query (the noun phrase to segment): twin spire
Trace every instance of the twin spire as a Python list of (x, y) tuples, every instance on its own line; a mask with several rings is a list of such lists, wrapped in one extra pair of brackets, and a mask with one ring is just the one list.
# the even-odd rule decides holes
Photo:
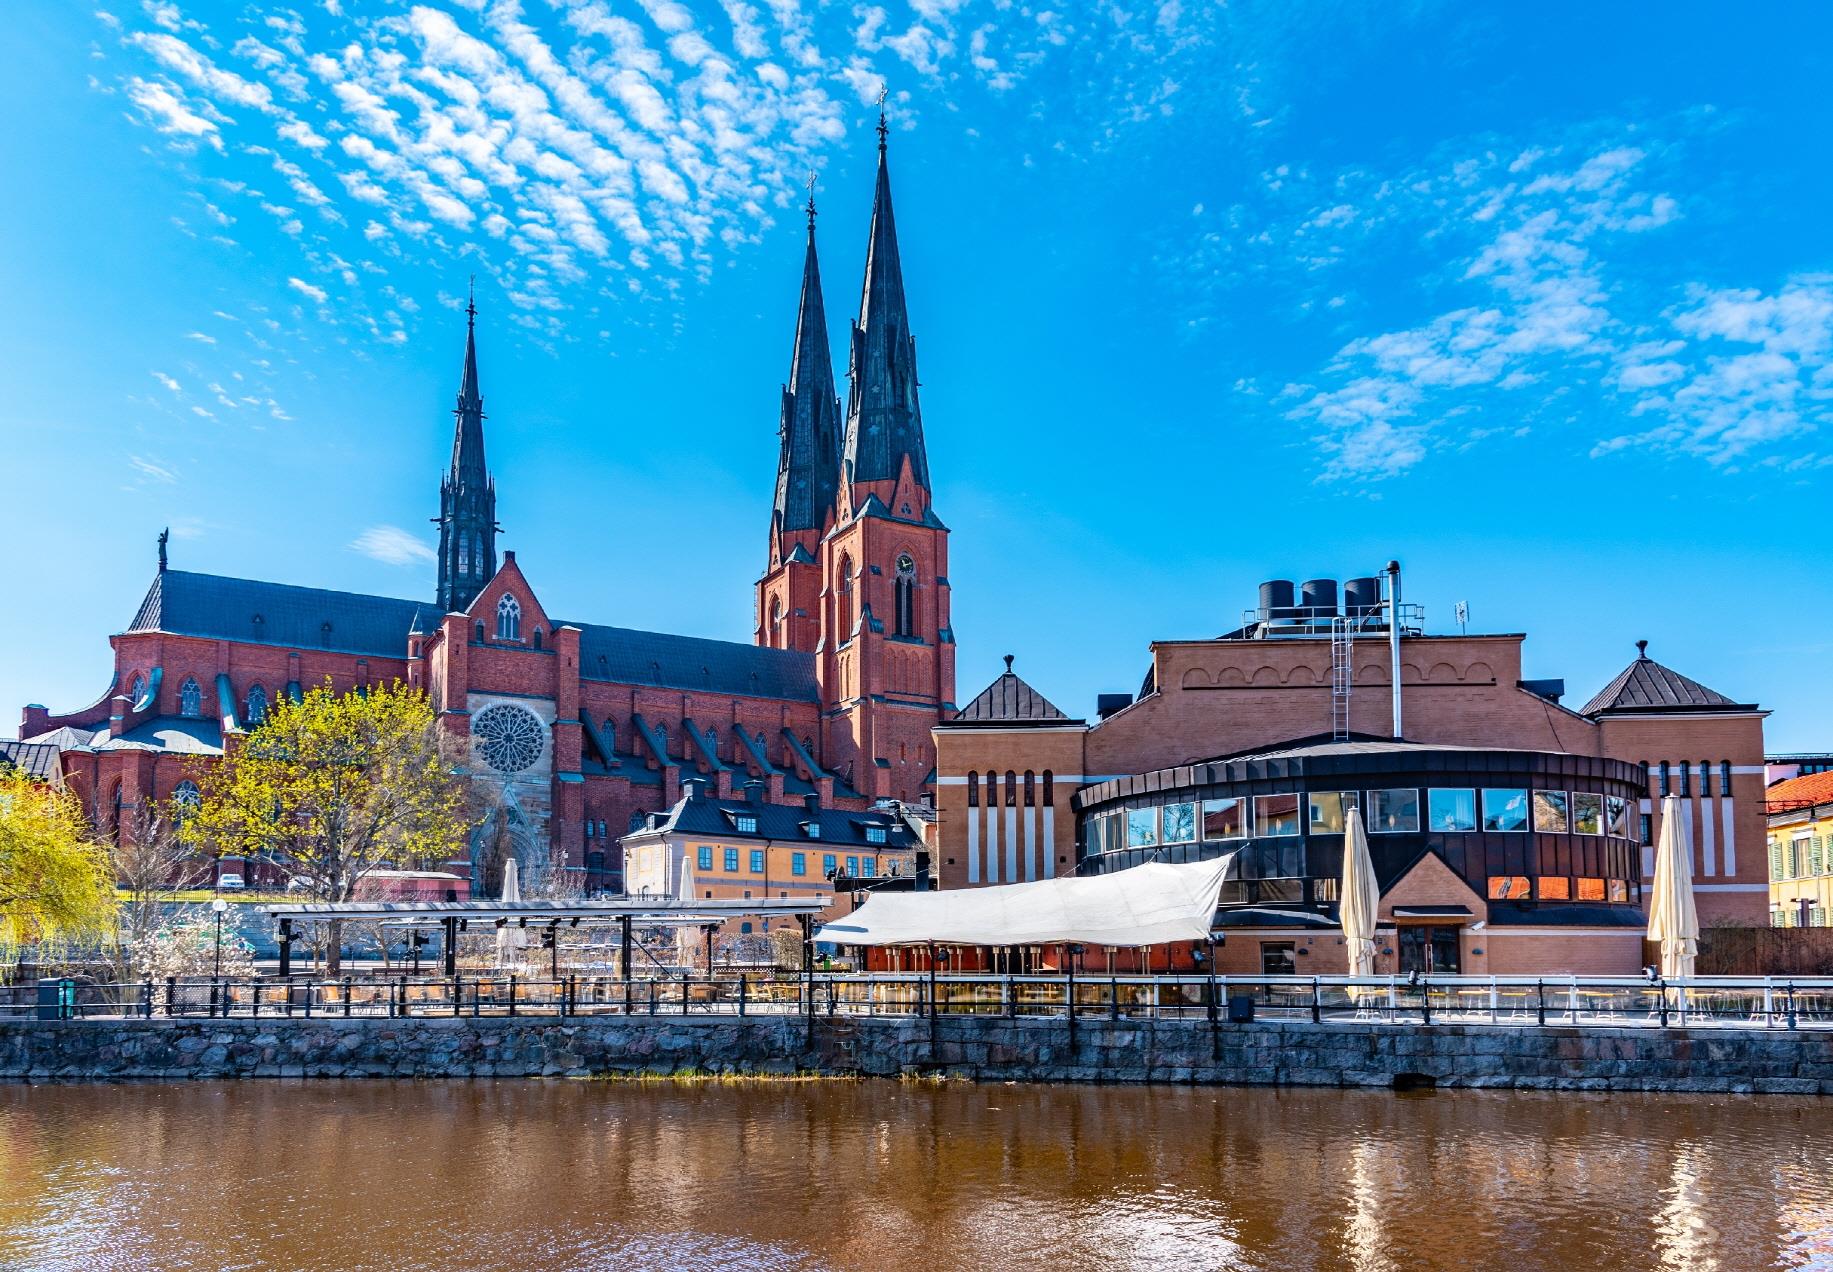
[(806, 252), (790, 378), (783, 392), (780, 455), (772, 539), (782, 557), (792, 551), (785, 538), (808, 530), (820, 535), (842, 489), (869, 482), (897, 480), (907, 457), (916, 482), (927, 490), (928, 474), (917, 389), (914, 341), (910, 334), (888, 174), (887, 129), (881, 98), (877, 175), (859, 317), (851, 326), (849, 369), (851, 387), (843, 425), (833, 376), (814, 233), (815, 210), (811, 177)]

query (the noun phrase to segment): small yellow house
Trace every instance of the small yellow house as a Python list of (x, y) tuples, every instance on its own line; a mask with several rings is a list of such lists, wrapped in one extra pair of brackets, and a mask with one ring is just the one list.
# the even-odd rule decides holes
[(1778, 927), (1833, 926), (1833, 773), (1818, 773), (1777, 782), (1766, 790), (1767, 829), (1770, 875), (1769, 891), (1771, 924)]

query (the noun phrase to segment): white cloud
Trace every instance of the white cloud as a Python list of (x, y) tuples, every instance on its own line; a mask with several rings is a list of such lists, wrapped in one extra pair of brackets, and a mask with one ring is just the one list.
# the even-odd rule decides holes
[(162, 484), (174, 484), (177, 480), (177, 471), (164, 461), (132, 454), (129, 458), (130, 465), (146, 479)]
[(156, 371), (151, 373), (157, 381), (170, 391), (176, 393), (181, 392), (181, 385), (175, 378), (162, 372)]
[(209, 345), (214, 345), (218, 342), (215, 337), (199, 331), (193, 331), (187, 334), (186, 338), (192, 340)]
[(321, 304), (325, 302), (328, 294), (325, 290), (296, 277), (290, 277), (287, 281), (291, 288), (315, 302)]
[(378, 525), (366, 529), (349, 545), (351, 549), (385, 564), (400, 566), (417, 565), (434, 561), (437, 555), (432, 548), (406, 530), (392, 525)]

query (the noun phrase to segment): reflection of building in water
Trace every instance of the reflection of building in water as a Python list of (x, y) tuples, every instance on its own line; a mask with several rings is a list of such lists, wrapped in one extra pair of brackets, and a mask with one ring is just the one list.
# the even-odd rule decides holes
[[(1060, 710), (1010, 668), (938, 729), (937, 869), (944, 887), (973, 887), (1236, 854), (1215, 926), (1227, 939), (1216, 960), (1223, 972), (1342, 973), (1347, 965), (1336, 912), (1347, 810), (1360, 809), (1381, 891), (1377, 971), (1452, 973), (1631, 972), (1641, 969), (1645, 899), (1663, 795), (1680, 797), (1701, 921), (1761, 921), (1769, 881), (1763, 842), (1763, 710), (1713, 691), (1649, 658), (1643, 641), (1633, 662), (1580, 708), (1564, 704), (1564, 682), (1523, 678), (1523, 635), (1427, 634), (1419, 607), (1396, 604), (1398, 565), (1385, 578), (1350, 579), (1340, 605), (1334, 581), (1269, 582), (1239, 627), (1216, 639), (1155, 642), (1140, 694), (1101, 694), (1093, 723)], [(1195, 968), (1190, 946), (1154, 950), (1152, 967)], [(1105, 953), (1089, 952), (1089, 965), (1106, 968)]]

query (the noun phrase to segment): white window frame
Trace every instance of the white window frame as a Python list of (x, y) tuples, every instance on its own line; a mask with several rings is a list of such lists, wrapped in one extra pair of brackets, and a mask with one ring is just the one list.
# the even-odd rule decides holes
[[(1482, 822), (1480, 788), (1443, 788), (1429, 787), (1425, 789), (1427, 795), (1424, 812), (1427, 833), (1458, 834), (1479, 833)], [(1471, 795), (1472, 813), (1472, 824), (1467, 828), (1441, 830), (1432, 821), (1432, 796), (1440, 791), (1448, 793), (1467, 793)]]

